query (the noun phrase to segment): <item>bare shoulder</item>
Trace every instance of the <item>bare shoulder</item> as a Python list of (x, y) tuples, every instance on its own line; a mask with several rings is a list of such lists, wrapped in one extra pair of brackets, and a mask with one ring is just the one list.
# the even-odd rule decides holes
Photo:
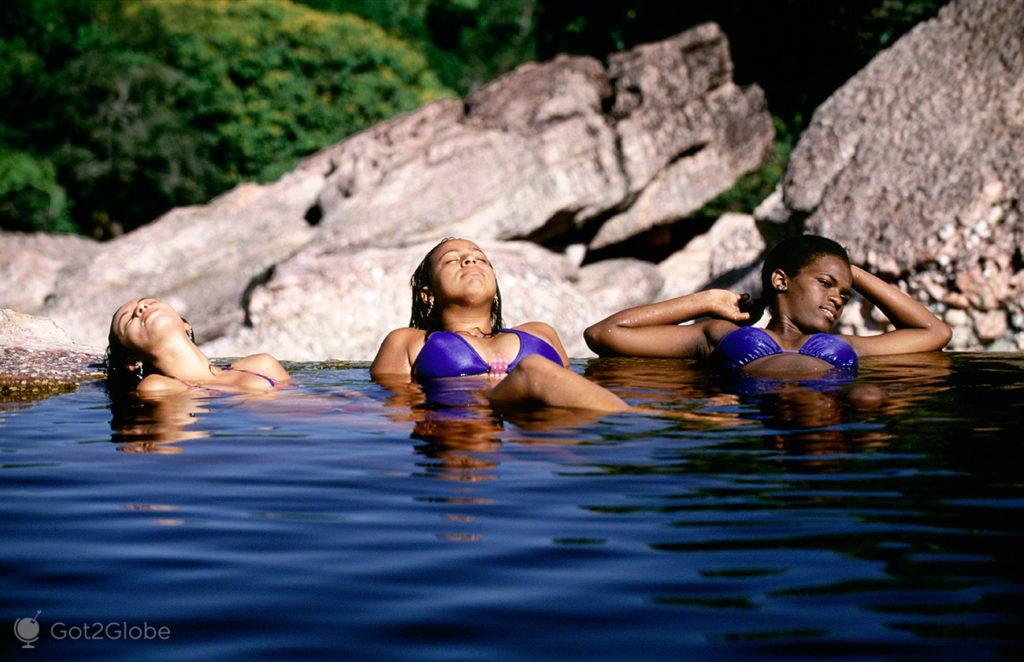
[(536, 321), (531, 321), (519, 325), (513, 328), (517, 330), (524, 331), (540, 337), (546, 340), (551, 339), (559, 339), (557, 332), (551, 325), (544, 322)]
[(568, 356), (566, 351), (556, 330), (550, 325), (546, 323), (538, 321), (532, 321), (513, 327), (517, 330), (529, 333), (540, 338), (545, 341), (553, 347), (562, 359), (564, 367), (568, 365)]
[(286, 381), (291, 377), (276, 358), (269, 354), (263, 353), (246, 356), (246, 357), (232, 363), (232, 367), (239, 369), (258, 373), (277, 381)]
[(416, 357), (427, 339), (425, 330), (408, 327), (403, 327), (390, 331), (382, 342), (370, 368), (371, 376), (386, 374), (409, 374)]
[(384, 341), (386, 344), (404, 343), (408, 344), (416, 341), (425, 339), (426, 331), (422, 329), (418, 329), (410, 327), (403, 327), (395, 329), (388, 333)]
[(176, 393), (184, 392), (190, 389), (188, 385), (176, 379), (158, 374), (151, 374), (142, 379), (137, 388), (137, 392), (141, 394), (153, 394)]
[(422, 329), (418, 329), (409, 327), (404, 327), (395, 329), (388, 333), (381, 345), (381, 351), (386, 350), (390, 352), (402, 352), (409, 356), (415, 356), (422, 347), (426, 339), (426, 331)]
[(709, 319), (698, 323), (703, 329), (704, 333), (713, 349), (725, 336), (742, 327), (730, 321), (719, 319)]

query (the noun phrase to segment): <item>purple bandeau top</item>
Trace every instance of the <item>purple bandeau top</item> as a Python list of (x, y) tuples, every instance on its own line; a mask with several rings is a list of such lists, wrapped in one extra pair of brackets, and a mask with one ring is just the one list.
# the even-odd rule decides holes
[(838, 336), (825, 333), (813, 334), (798, 351), (783, 350), (771, 335), (758, 327), (740, 327), (723, 337), (712, 354), (712, 359), (717, 361), (720, 365), (731, 370), (739, 370), (754, 360), (768, 356), (786, 353), (797, 353), (826, 361), (836, 369), (856, 372), (858, 364), (857, 354), (847, 342)]
[[(454, 332), (438, 331), (430, 334), (414, 363), (413, 370), (414, 375), (420, 378), (437, 378), (484, 374), (490, 372), (490, 366), (464, 337)], [(518, 354), (508, 365), (508, 372), (512, 371), (524, 357), (536, 354), (562, 365), (561, 358), (555, 349), (543, 339), (527, 332), (515, 329), (500, 329), (500, 333), (514, 333), (520, 338), (520, 346)]]

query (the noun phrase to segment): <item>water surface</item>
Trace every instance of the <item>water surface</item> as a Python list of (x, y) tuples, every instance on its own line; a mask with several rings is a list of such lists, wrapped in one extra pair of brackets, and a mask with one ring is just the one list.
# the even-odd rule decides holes
[[(1024, 485), (1020, 431), (1024, 426), (1024, 358), (1019, 354), (935, 354), (865, 362), (855, 383), (726, 383), (690, 363), (666, 360), (598, 360), (573, 365), (637, 405), (664, 412), (590, 417), (561, 412), (496, 412), (484, 407), (430, 410), (418, 388), (388, 390), (369, 381), (366, 364), (295, 364), (297, 386), (274, 396), (222, 396), (112, 405), (99, 382), (36, 403), (0, 403), (0, 564), (7, 659), (126, 658), (148, 660), (343, 657), (415, 659), (728, 657), (981, 658), (1020, 656), (1024, 629)], [(54, 625), (111, 624), (168, 626), (168, 640), (54, 639)], [(10, 624), (41, 611), (35, 650), (20, 649)]]

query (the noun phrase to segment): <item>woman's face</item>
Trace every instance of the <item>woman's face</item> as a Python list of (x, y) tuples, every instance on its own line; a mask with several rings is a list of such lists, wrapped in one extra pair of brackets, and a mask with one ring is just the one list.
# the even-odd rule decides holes
[(489, 302), (495, 297), (497, 290), (496, 278), (492, 266), (483, 251), (474, 243), (467, 240), (455, 239), (446, 242), (436, 249), (432, 258), (432, 289), (427, 295), (436, 297), (443, 301), (457, 301), (469, 303)]
[[(849, 263), (835, 255), (820, 255), (799, 270), (795, 276), (779, 279), (775, 277), (780, 271), (773, 275), (773, 283), (776, 287), (780, 311), (786, 311), (793, 322), (801, 329), (811, 329), (817, 332), (828, 332), (840, 318), (843, 308), (851, 297), (852, 273)], [(785, 286), (784, 290), (779, 290), (779, 284)]]
[(188, 325), (169, 305), (152, 298), (143, 298), (130, 301), (119, 307), (112, 317), (111, 332), (126, 349), (142, 356), (151, 356), (156, 348), (169, 337), (179, 334), (187, 337)]

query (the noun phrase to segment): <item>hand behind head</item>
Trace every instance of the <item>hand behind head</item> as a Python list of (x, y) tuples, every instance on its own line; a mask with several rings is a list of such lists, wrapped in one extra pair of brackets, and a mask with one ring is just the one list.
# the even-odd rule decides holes
[(763, 315), (767, 306), (767, 300), (763, 298), (753, 298), (747, 293), (740, 294), (739, 308), (741, 312), (747, 313), (749, 317), (740, 323), (744, 326), (750, 326), (757, 323)]

